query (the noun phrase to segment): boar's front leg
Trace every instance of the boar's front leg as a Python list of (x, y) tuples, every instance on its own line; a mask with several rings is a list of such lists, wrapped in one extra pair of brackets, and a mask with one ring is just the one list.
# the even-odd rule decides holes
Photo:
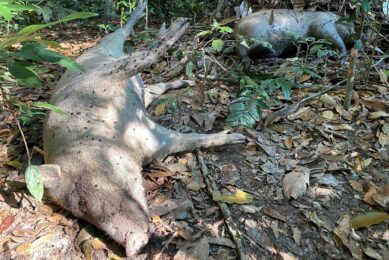
[(237, 46), (237, 50), (240, 57), (241, 57), (244, 69), (248, 70), (251, 66), (251, 60), (248, 54), (248, 48), (242, 44), (240, 43), (238, 43)]
[(201, 134), (193, 133), (185, 134), (170, 130), (156, 124), (151, 119), (147, 118), (146, 121), (148, 126), (152, 131), (152, 139), (158, 140), (158, 145), (150, 145), (153, 143), (157, 143), (150, 140), (146, 141), (145, 147), (149, 152), (143, 162), (146, 164), (156, 160), (160, 160), (171, 154), (188, 151), (192, 151), (198, 148), (207, 148), (229, 144), (245, 143), (246, 137), (239, 133), (233, 133), (229, 134), (228, 131), (223, 131), (218, 133), (208, 134)]

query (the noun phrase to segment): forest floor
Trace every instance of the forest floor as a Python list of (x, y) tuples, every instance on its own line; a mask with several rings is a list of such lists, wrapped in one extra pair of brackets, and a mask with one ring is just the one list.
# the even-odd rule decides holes
[[(363, 58), (358, 62), (356, 84), (351, 108), (346, 112), (343, 107), (347, 69), (340, 68), (337, 62), (329, 61), (325, 67), (313, 58), (308, 61), (323, 78), (315, 79), (306, 75), (300, 79), (303, 88), (292, 90), (291, 100), (286, 100), (280, 91), (274, 93), (274, 104), (263, 113), (268, 119), (251, 130), (237, 129), (248, 137), (248, 143), (215, 148), (205, 151), (170, 156), (161, 163), (146, 168), (144, 178), (150, 212), (153, 237), (143, 253), (153, 259), (238, 259), (239, 253), (249, 259), (361, 259), (365, 258), (389, 259), (389, 233), (387, 217), (389, 194), (389, 84), (381, 72), (388, 69), (383, 61), (372, 68), (367, 83), (361, 78), (365, 71)], [(21, 164), (27, 162), (22, 139), (10, 111), (0, 111), (0, 161), (4, 162), (0, 169), (0, 258), (5, 259), (88, 259), (117, 259), (124, 256), (124, 250), (91, 225), (76, 218), (46, 199), (39, 205), (26, 190)], [(239, 84), (226, 81), (197, 80), (195, 86), (166, 94), (165, 103), (151, 105), (149, 111), (155, 121), (169, 128), (183, 131), (213, 132), (222, 130), (229, 111), (229, 104), (238, 96)], [(104, 34), (93, 27), (86, 27), (70, 24), (46, 31), (46, 39), (59, 41), (67, 49), (61, 50), (62, 54), (75, 58), (85, 50), (95, 45)], [(227, 77), (229, 71), (238, 69), (239, 59), (235, 54), (214, 55), (209, 47), (195, 40), (196, 29), (190, 28), (175, 47), (187, 53), (195, 51), (193, 41), (209, 57), (204, 64), (203, 58), (197, 61), (199, 69), (194, 74), (204, 74), (204, 65), (210, 74)], [(144, 82), (165, 82), (185, 77), (185, 65), (170, 51), (159, 62), (143, 73)], [(14, 88), (14, 94), (23, 101), (47, 100), (53, 87), (64, 70), (51, 65), (42, 76), (45, 83), (43, 89)], [(30, 146), (43, 149), (41, 139), (42, 121), (34, 121), (22, 128)], [(274, 59), (255, 63), (253, 71), (273, 73), (284, 60)], [(306, 97), (336, 84), (340, 86), (317, 97), (298, 103)], [(34, 160), (38, 165), (43, 162), (39, 149), (35, 149)], [(220, 193), (216, 193), (209, 183), (213, 182)], [(274, 112), (284, 108), (284, 113)], [(204, 177), (205, 165), (208, 177)], [(141, 39), (136, 48), (142, 45)]]

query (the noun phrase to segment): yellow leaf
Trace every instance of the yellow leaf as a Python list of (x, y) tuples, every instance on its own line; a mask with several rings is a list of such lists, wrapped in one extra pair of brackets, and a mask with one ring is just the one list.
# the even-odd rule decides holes
[(84, 255), (87, 260), (93, 260), (92, 253), (92, 249), (91, 240), (86, 240), (83, 245), (82, 247), (82, 251)]
[(235, 193), (233, 194), (215, 194), (213, 195), (213, 199), (216, 201), (221, 201), (226, 203), (235, 204), (244, 204), (251, 203), (253, 200), (253, 196), (241, 190), (237, 189)]
[(93, 249), (98, 250), (106, 249), (107, 247), (100, 239), (96, 238), (93, 239), (91, 244), (92, 244)]
[(358, 155), (355, 159), (354, 166), (354, 170), (358, 173), (360, 173), (362, 171), (364, 167), (363, 168), (363, 163), (362, 158)]
[(352, 218), (350, 222), (351, 222), (351, 226), (355, 229), (358, 229), (362, 227), (369, 227), (375, 224), (378, 224), (385, 221), (385, 220), (389, 218), (389, 216), (387, 213), (383, 212), (370, 212), (360, 215), (358, 215)]
[(12, 167), (13, 167), (18, 170), (20, 170), (23, 166), (19, 161), (13, 160), (14, 161), (10, 161), (5, 164)]
[(18, 254), (21, 255), (28, 255), (31, 247), (31, 242), (26, 242), (28, 243), (25, 243), (20, 246), (19, 246), (15, 249)]
[(111, 260), (121, 260), (122, 258), (111, 252), (108, 252), (108, 258)]
[(161, 220), (160, 216), (156, 215), (152, 215), (154, 216), (151, 216), (151, 222), (154, 223), (159, 223)]
[(44, 151), (40, 148), (36, 146), (33, 146), (33, 151), (35, 151), (42, 155), (43, 157), (44, 155)]
[(162, 114), (166, 109), (166, 103), (162, 103), (160, 104), (159, 104), (155, 107), (154, 112), (155, 115), (158, 116)]

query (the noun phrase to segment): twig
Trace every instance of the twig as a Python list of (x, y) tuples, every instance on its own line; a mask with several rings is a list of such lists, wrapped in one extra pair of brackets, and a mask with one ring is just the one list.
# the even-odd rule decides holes
[(0, 88), (2, 97), (3, 95), (4, 104), (7, 106), (11, 113), (21, 134), (22, 138), (24, 144), (28, 159), (28, 166), (32, 165), (31, 164), (31, 157), (26, 139), (23, 131), (20, 124), (19, 120), (18, 120), (14, 111), (13, 106), (10, 100), (6, 99), (6, 96), (3, 88), (1, 87)]
[(201, 79), (205, 79), (215, 81), (223, 81), (231, 83), (238, 84), (239, 82), (240, 81), (232, 78), (218, 76), (212, 75), (196, 74), (196, 77)]
[(278, 117), (283, 118), (295, 111), (305, 103), (308, 101), (312, 99), (320, 96), (327, 92), (328, 92), (338, 87), (346, 81), (347, 80), (343, 80), (334, 85), (333, 85), (314, 94), (307, 97), (303, 99), (298, 102), (286, 107), (279, 110), (270, 115), (261, 119), (265, 122), (264, 124), (265, 126), (269, 124), (274, 118)]
[(358, 55), (358, 50), (354, 48), (351, 49), (349, 65), (347, 82), (346, 89), (345, 97), (344, 102), (344, 109), (347, 111), (351, 105), (352, 93), (354, 85), (355, 79), (356, 63)]
[[(221, 201), (216, 201), (220, 209), (225, 220), (225, 223), (228, 230), (236, 247), (237, 252), (239, 256), (239, 259), (244, 260), (246, 259), (246, 254), (243, 245), (241, 236), (238, 232), (237, 228), (236, 228), (234, 222), (233, 224), (231, 213), (226, 203), (220, 202)], [(205, 180), (209, 192), (211, 196), (218, 190), (215, 182), (208, 173), (208, 170), (201, 152), (197, 150), (196, 154), (198, 161), (200, 165), (200, 169)]]

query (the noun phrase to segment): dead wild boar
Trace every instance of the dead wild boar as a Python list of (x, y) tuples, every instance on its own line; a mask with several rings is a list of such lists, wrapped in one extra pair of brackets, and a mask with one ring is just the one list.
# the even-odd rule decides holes
[(116, 241), (124, 246), (129, 257), (135, 255), (148, 241), (149, 219), (141, 173), (143, 165), (165, 157), (169, 154), (206, 147), (245, 142), (245, 137), (238, 133), (229, 134), (225, 132), (210, 134), (183, 134), (169, 130), (153, 122), (146, 113), (145, 108), (151, 101), (153, 93), (161, 93), (167, 89), (178, 87), (179, 83), (167, 84), (158, 84), (151, 87), (144, 85), (138, 73), (144, 68), (154, 63), (163, 52), (174, 44), (184, 32), (188, 25), (185, 19), (178, 19), (146, 50), (133, 52), (129, 54), (123, 53), (123, 44), (132, 31), (133, 26), (142, 15), (148, 0), (140, 0), (137, 8), (125, 26), (107, 36), (96, 46), (79, 57), (77, 61), (84, 66), (85, 73), (67, 71), (58, 82), (51, 99), (51, 103), (63, 109), (67, 115), (49, 112), (44, 124), (43, 137), (46, 164), (39, 166), (47, 194), (56, 203), (72, 212), (74, 216), (81, 218), (95, 225)]
[[(306, 36), (329, 40), (341, 53), (342, 55), (346, 55), (346, 48), (345, 41), (348, 45), (352, 41), (353, 27), (334, 23), (341, 17), (333, 13), (325, 12), (300, 11), (284, 9), (276, 9), (274, 10), (264, 10), (253, 13), (241, 19), (234, 28), (234, 35), (238, 43), (238, 51), (245, 66), (250, 65), (250, 59), (285, 56), (296, 51), (296, 41), (291, 35), (299, 37), (304, 37)], [(258, 40), (266, 42), (258, 42), (253, 44), (248, 48), (240, 42), (244, 39)], [(272, 49), (266, 46), (267, 42), (271, 45)]]

